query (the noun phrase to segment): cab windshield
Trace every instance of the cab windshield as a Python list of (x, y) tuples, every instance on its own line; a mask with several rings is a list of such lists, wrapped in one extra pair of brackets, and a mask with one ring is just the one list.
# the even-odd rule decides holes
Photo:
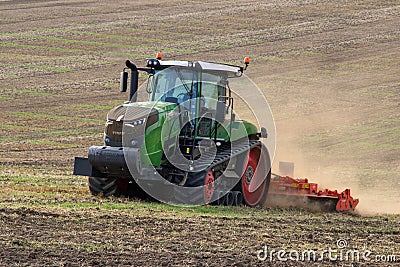
[(207, 72), (200, 72), (191, 68), (171, 67), (170, 68), (156, 72), (153, 78), (150, 96), (150, 101), (155, 101), (170, 102), (180, 104), (192, 98), (203, 97), (217, 100), (221, 96), (225, 96), (226, 82), (226, 76), (220, 72), (211, 73)]

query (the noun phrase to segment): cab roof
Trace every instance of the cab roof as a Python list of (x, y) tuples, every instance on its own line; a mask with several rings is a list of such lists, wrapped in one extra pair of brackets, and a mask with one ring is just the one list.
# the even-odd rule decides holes
[(241, 76), (243, 72), (243, 67), (231, 65), (220, 63), (211, 62), (197, 61), (165, 61), (154, 59), (147, 59), (147, 66), (155, 69), (156, 70), (161, 70), (165, 69), (169, 67), (174, 67), (174, 66), (186, 68), (193, 68), (200, 69), (206, 71), (215, 71), (224, 72), (228, 74), (228, 76)]

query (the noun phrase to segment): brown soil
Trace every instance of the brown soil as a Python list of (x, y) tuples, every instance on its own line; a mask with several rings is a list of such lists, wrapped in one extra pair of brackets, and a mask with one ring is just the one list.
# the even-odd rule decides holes
[[(17, 265), (44, 266), (258, 266), (262, 265), (287, 266), (287, 263), (279, 262), (274, 255), (274, 261), (259, 261), (256, 254), (267, 245), (269, 250), (294, 249), (301, 251), (306, 250), (337, 249), (336, 241), (341, 238), (347, 240), (349, 248), (362, 251), (369, 249), (376, 255), (395, 252), (392, 244), (398, 243), (399, 225), (398, 219), (381, 217), (367, 218), (337, 214), (306, 214), (297, 210), (261, 209), (241, 210), (239, 216), (230, 216), (189, 213), (189, 214), (175, 212), (142, 207), (123, 211), (102, 209), (70, 210), (36, 208), (36, 209), (25, 208), (13, 209), (4, 208), (0, 210), (2, 227), (0, 235), (2, 244), (0, 259), (3, 266)], [(342, 265), (345, 261), (330, 262), (325, 259), (320, 263), (290, 261), (291, 265), (299, 266)], [(385, 235), (385, 240), (380, 239), (381, 235)]]

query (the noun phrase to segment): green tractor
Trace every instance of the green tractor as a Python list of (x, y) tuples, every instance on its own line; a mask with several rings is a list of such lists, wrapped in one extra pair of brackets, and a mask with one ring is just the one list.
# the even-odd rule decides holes
[[(131, 76), (129, 98), (125, 103), (114, 108), (108, 113), (104, 133), (104, 146), (90, 146), (87, 158), (75, 157), (74, 175), (89, 176), (89, 187), (92, 195), (115, 196), (125, 196), (143, 199), (153, 199), (168, 203), (182, 205), (194, 205), (213, 204), (258, 206), (265, 202), (271, 177), (269, 152), (259, 139), (268, 137), (265, 128), (258, 129), (255, 125), (247, 121), (238, 119), (233, 110), (234, 100), (229, 81), (241, 76), (249, 63), (249, 59), (245, 57), (245, 67), (210, 62), (172, 61), (163, 61), (160, 52), (155, 59), (147, 59), (147, 67), (139, 68), (128, 59), (121, 75), (121, 92), (127, 92), (129, 72)], [(137, 102), (139, 70), (148, 76), (146, 87), (147, 101)]]

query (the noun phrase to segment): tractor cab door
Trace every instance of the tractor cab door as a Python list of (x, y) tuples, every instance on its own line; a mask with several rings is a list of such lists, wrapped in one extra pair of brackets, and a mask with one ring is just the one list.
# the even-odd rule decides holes
[(223, 124), (225, 117), (226, 87), (226, 80), (223, 76), (209, 73), (203, 73), (202, 76), (201, 86), (199, 90), (200, 94), (199, 107), (199, 118), (197, 135), (200, 137), (206, 137), (211, 139), (215, 138), (215, 134), (216, 128), (218, 123)]
[(153, 79), (151, 101), (171, 102), (177, 104), (174, 111), (176, 119), (171, 119), (171, 128), (179, 126), (178, 136), (168, 133), (165, 139), (172, 144), (176, 140), (180, 150), (185, 157), (193, 159), (198, 157), (200, 152), (200, 142), (205, 139), (216, 139), (218, 124), (222, 124), (225, 118), (226, 112), (225, 104), (226, 98), (226, 94), (227, 76), (220, 72), (206, 72), (196, 68), (171, 67), (155, 74)]

